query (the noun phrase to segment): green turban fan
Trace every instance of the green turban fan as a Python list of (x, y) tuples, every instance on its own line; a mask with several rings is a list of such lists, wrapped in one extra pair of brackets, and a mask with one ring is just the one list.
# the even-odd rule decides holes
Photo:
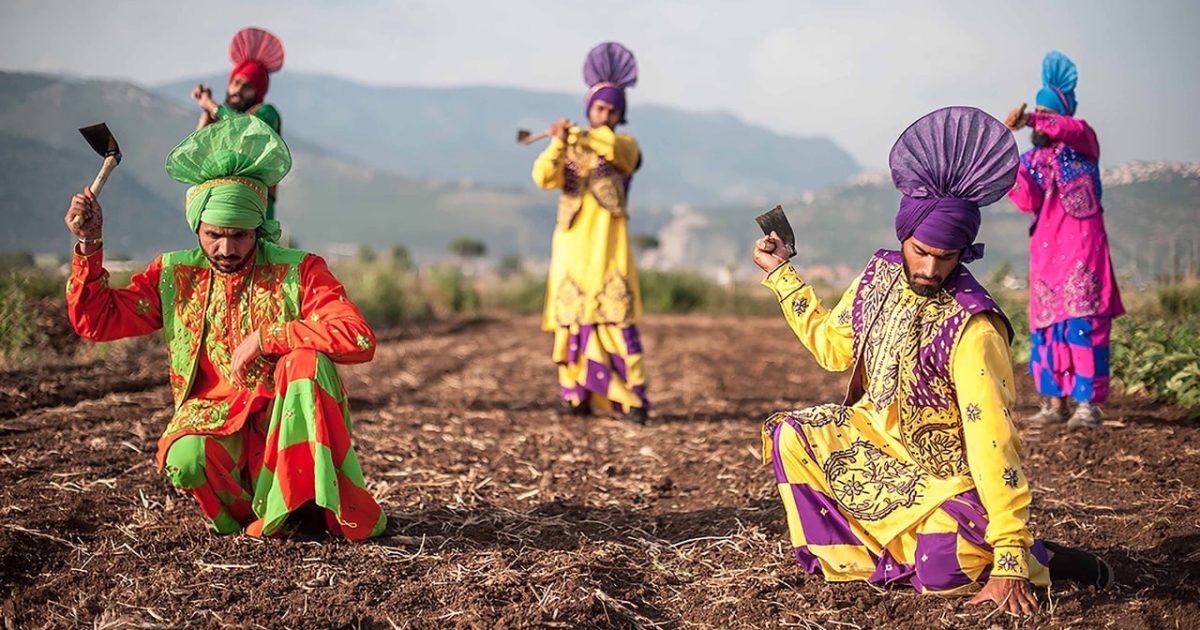
[(165, 165), (166, 173), (180, 182), (194, 184), (186, 193), (186, 217), (192, 232), (198, 231), (201, 222), (225, 228), (254, 229), (268, 241), (277, 242), (282, 231), (277, 221), (266, 219), (268, 189), (282, 180), (292, 166), (291, 154), (285, 142), (269, 125), (251, 114), (221, 120), (192, 133), (168, 154)]

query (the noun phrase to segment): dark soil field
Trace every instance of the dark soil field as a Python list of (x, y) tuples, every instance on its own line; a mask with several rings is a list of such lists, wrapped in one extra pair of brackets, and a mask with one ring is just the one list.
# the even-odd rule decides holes
[[(152, 463), (155, 443), (171, 412), (163, 355), (154, 342), (119, 343), (98, 361), (0, 373), (0, 616), (6, 627), (566, 627), (743, 627), (862, 628), (1037, 627), (1200, 628), (1200, 426), (1180, 412), (1121, 395), (1111, 402), (1102, 430), (1023, 429), (1025, 465), (1035, 491), (1032, 528), (1037, 536), (1099, 551), (1113, 563), (1120, 585), (1101, 594), (1060, 583), (1040, 595), (1044, 606), (1035, 618), (1021, 620), (966, 605), (966, 599), (931, 597), (855, 584), (830, 584), (802, 573), (792, 560), (772, 475), (759, 461), (759, 425), (770, 412), (840, 399), (844, 376), (819, 371), (780, 318), (659, 316), (643, 323), (655, 417), (645, 428), (609, 418), (559, 419), (549, 338), (531, 317), (468, 320), (385, 334), (374, 363), (343, 370), (355, 412), (357, 445), (370, 488), (390, 516), (388, 535), (366, 544), (222, 537), (208, 533), (192, 498), (176, 493)], [(1022, 379), (1022, 413), (1034, 409), (1029, 379)]]

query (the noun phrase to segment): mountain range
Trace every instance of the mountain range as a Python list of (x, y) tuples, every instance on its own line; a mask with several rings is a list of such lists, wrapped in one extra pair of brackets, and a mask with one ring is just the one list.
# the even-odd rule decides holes
[[(320, 75), (285, 73), (271, 80), (269, 99), (282, 113), (285, 136), (297, 135), (375, 169), (401, 173), (413, 177), (528, 190), (532, 160), (545, 143), (525, 147), (514, 142), (517, 128), (540, 131), (558, 118), (584, 119), (582, 95), (559, 94), (500, 87), (461, 87), (449, 88), (369, 86)], [(636, 203), (641, 207), (659, 207), (681, 202), (703, 206), (743, 202), (761, 203), (845, 182), (860, 170), (852, 157), (829, 138), (785, 136), (744, 122), (727, 113), (705, 113), (652, 105), (638, 105), (636, 89), (630, 91), (629, 124), (621, 128), (638, 138), (645, 160), (636, 177)], [(196, 109), (190, 101), (191, 90), (198, 82), (223, 89), (225, 76), (208, 76), (155, 87), (155, 93)]]
[[(443, 256), (450, 241), (466, 236), (484, 241), (492, 258), (514, 253), (533, 260), (546, 258), (556, 202), (553, 193), (534, 189), (527, 172), (537, 149), (513, 143), (515, 127), (535, 128), (580, 103), (575, 97), (495, 88), (374, 88), (322, 77), (288, 76), (272, 83), (272, 99), (283, 113), (284, 134), (294, 155), (294, 169), (279, 189), (279, 214), (289, 235), (316, 251), (347, 251), (362, 243), (379, 249), (402, 243), (421, 260)], [(877, 247), (895, 246), (891, 227), (898, 197), (886, 176), (863, 174), (832, 140), (791, 138), (741, 123), (731, 116), (635, 105), (630, 116), (648, 163), (634, 180), (631, 233), (656, 234), (661, 247), (643, 255), (644, 263), (664, 268), (691, 268), (713, 273), (750, 272), (747, 249), (757, 235), (752, 216), (781, 201), (797, 230), (800, 265), (833, 267), (832, 277), (854, 272)], [(75, 129), (104, 119), (117, 136), (125, 157), (103, 193), (107, 250), (141, 258), (194, 242), (181, 217), (184, 186), (169, 179), (161, 168), (165, 154), (196, 125), (197, 107), (185, 100), (195, 81), (148, 89), (125, 82), (0, 72), (0, 220), (12, 228), (0, 231), (0, 249), (63, 253), (71, 244), (61, 220), (71, 195), (90, 182), (100, 162)], [(1146, 278), (1196, 265), (1200, 254), (1200, 165), (1140, 163), (1105, 169), (1104, 199), (1114, 260), (1126, 276)], [(1008, 262), (1018, 271), (1025, 268), (1028, 218), (1003, 201), (986, 210), (982, 237), (989, 255), (976, 266), (985, 269)]]

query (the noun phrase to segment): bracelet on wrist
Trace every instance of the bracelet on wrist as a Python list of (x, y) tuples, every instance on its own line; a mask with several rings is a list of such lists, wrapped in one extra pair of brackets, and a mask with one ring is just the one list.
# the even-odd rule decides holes
[(78, 243), (86, 246), (87, 245), (98, 244), (103, 242), (103, 237), (98, 237), (93, 239), (89, 239), (78, 237), (77, 238)]

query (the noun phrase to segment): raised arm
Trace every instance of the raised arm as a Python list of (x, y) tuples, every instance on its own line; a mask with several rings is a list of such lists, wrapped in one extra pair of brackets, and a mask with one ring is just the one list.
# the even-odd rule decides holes
[(1031, 161), (1031, 154), (1027, 153), (1021, 157), (1021, 161), (1018, 170), (1017, 178), (1013, 188), (1008, 192), (1008, 197), (1019, 211), (1026, 213), (1038, 212), (1043, 205), (1045, 192), (1035, 178), (1031, 168), (1035, 168)]
[(1082, 119), (1050, 113), (1030, 112), (1028, 116), (1028, 125), (1034, 129), (1047, 135), (1051, 140), (1063, 143), (1094, 161), (1098, 161), (1100, 152), (1097, 136), (1092, 128)]
[(100, 205), (89, 189), (85, 188), (81, 193), (74, 196), (64, 220), (69, 230), (78, 241), (74, 251), (71, 272), (67, 281), (66, 294), (68, 317), (75, 331), (83, 338), (95, 341), (108, 341), (147, 334), (162, 328), (162, 309), (158, 286), (161, 269), (161, 257), (155, 259), (144, 272), (134, 275), (128, 288), (115, 289), (109, 288), (109, 273), (103, 266), (102, 237), (103, 213)]
[(784, 263), (768, 274), (762, 283), (774, 291), (787, 321), (793, 332), (822, 368), (831, 371), (842, 371), (848, 369), (853, 362), (853, 328), (848, 312), (853, 303), (854, 288), (858, 283), (857, 278), (832, 311), (825, 309), (812, 286), (800, 278), (791, 265)]

